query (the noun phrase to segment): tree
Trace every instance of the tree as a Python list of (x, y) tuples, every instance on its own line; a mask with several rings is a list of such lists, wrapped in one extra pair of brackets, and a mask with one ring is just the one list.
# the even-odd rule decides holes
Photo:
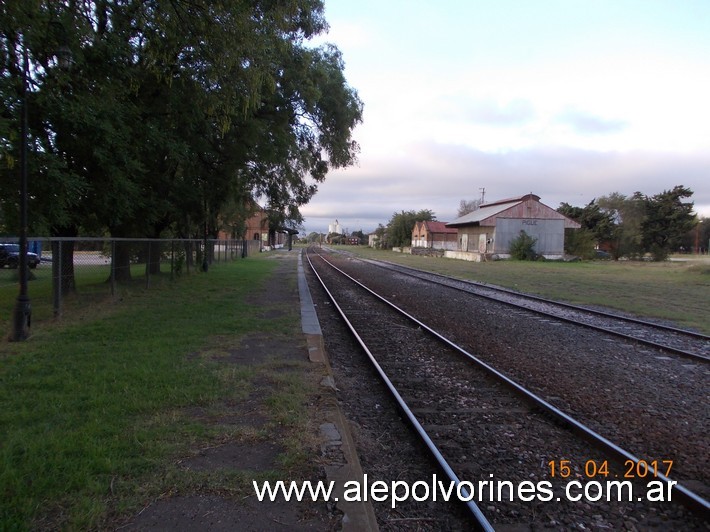
[[(158, 237), (168, 233), (193, 236), (216, 236), (230, 206), (253, 198), (264, 198), (276, 223), (295, 227), (302, 220), (298, 208), (309, 201), (330, 169), (352, 165), (359, 150), (351, 132), (362, 117), (362, 103), (343, 77), (344, 63), (335, 46), (307, 47), (304, 42), (327, 29), (321, 0), (295, 0), (289, 3), (193, 0), (60, 1), (54, 2), (6, 2), (0, 8), (0, 89), (4, 108), (0, 114), (0, 196), (7, 220), (16, 224), (16, 181), (11, 163), (17, 159), (21, 66), (21, 49), (29, 49), (31, 79), (30, 107), (32, 198), (32, 231), (72, 237), (85, 230), (125, 237)], [(59, 69), (53, 54), (61, 45), (73, 51), (74, 65), (69, 73)], [(127, 254), (119, 250), (120, 271), (129, 274)]]
[(480, 199), (472, 200), (467, 200), (461, 199), (459, 207), (457, 213), (457, 219), (464, 216), (479, 209), (481, 204), (482, 203)]
[(589, 259), (594, 258), (595, 249), (599, 244), (609, 242), (613, 238), (615, 227), (613, 214), (603, 211), (595, 199), (584, 207), (574, 207), (565, 202), (561, 203), (557, 211), (580, 224), (581, 229), (565, 229), (565, 252)]
[(361, 245), (367, 243), (368, 239), (366, 235), (361, 231), (363, 230), (356, 230), (358, 231), (353, 231), (350, 236), (353, 238), (357, 238), (359, 242)]
[(611, 215), (615, 225), (612, 235), (613, 246), (612, 251), (614, 258), (625, 256), (632, 258), (640, 258), (648, 252), (654, 260), (664, 260), (672, 250), (680, 246), (684, 235), (696, 225), (697, 221), (692, 211), (693, 202), (683, 202), (682, 199), (692, 196), (693, 191), (679, 184), (671, 190), (649, 197), (637, 191), (629, 198), (617, 193), (598, 199), (602, 210)]
[(698, 221), (693, 212), (693, 202), (683, 202), (682, 199), (691, 197), (693, 193), (689, 188), (679, 185), (670, 190), (665, 191), (650, 198), (645, 198), (645, 216), (641, 225), (644, 249), (651, 254), (654, 260), (658, 261), (665, 260), (671, 252), (679, 247), (686, 233), (697, 225)]
[(698, 224), (684, 235), (681, 245), (684, 251), (684, 252), (707, 253), (710, 240), (710, 218), (699, 218)]
[(639, 258), (644, 254), (641, 227), (644, 215), (644, 197), (639, 191), (629, 198), (617, 192), (607, 196), (599, 197), (598, 203), (601, 210), (608, 215), (613, 222), (613, 228), (611, 232), (609, 241), (612, 257), (617, 261), (620, 257)]
[(380, 223), (375, 230), (374, 247), (377, 249), (388, 249), (389, 247), (387, 233), (387, 228)]
[(417, 212), (413, 211), (402, 211), (399, 213), (394, 213), (388, 224), (387, 229), (388, 247), (401, 247), (411, 245), (412, 232), (417, 221), (435, 221), (436, 219), (434, 214), (431, 210), (425, 209)]
[(319, 243), (326, 240), (325, 236), (323, 234), (315, 232), (312, 232), (307, 235), (306, 240), (309, 243)]

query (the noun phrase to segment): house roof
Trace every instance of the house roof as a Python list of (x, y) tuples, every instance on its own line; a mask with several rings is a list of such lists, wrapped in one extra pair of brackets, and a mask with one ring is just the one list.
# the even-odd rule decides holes
[[(504, 213), (513, 218), (528, 217), (565, 220), (565, 227), (574, 228), (581, 227), (578, 223), (540, 202), (540, 197), (531, 193), (518, 197), (505, 199), (481, 205), (480, 208), (457, 219), (447, 225), (452, 228), (464, 226), (495, 226), (497, 217)], [(527, 206), (519, 206), (525, 202)], [(529, 213), (523, 213), (524, 209)], [(532, 207), (533, 211), (529, 212)]]
[(424, 221), (420, 222), (426, 229), (430, 233), (457, 233), (456, 229), (452, 227), (447, 227), (447, 222), (433, 221)]
[(450, 229), (464, 225), (487, 225), (486, 223), (482, 223), (508, 209), (522, 203), (523, 199), (521, 197), (516, 199), (509, 199), (504, 201), (481, 205), (478, 209), (459, 218), (447, 224)]

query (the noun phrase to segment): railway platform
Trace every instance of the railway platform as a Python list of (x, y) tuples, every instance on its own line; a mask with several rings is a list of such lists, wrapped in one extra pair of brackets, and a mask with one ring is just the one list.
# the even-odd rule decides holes
[[(316, 511), (309, 501), (298, 502), (293, 495), (288, 501), (280, 494), (277, 501), (259, 500), (255, 492), (237, 501), (216, 493), (187, 487), (153, 501), (118, 528), (123, 531), (170, 530), (250, 531), (275, 530), (324, 531), (336, 528), (345, 531), (378, 531), (377, 519), (370, 503), (349, 501), (343, 495), (349, 481), (363, 482), (363, 475), (350, 427), (338, 403), (335, 384), (318, 319), (305, 276), (300, 250), (270, 250), (271, 258), (279, 262), (264, 290), (258, 291), (250, 302), (254, 314), (267, 319), (300, 313), (301, 328), (294, 327), (281, 338), (265, 338), (257, 334), (244, 339), (241, 348), (235, 349), (232, 358), (245, 366), (262, 364), (267, 359), (273, 364), (296, 362), (311, 364), (313, 383), (320, 381), (320, 390), (310, 409), (310, 425), (316, 429), (304, 439), (320, 444), (320, 453), (308, 453), (306, 469), (318, 469), (317, 480), (333, 487), (329, 502), (318, 501)], [(258, 472), (279, 470), (276, 457), (284, 448), (281, 444), (283, 436), (278, 425), (273, 425), (273, 432), (265, 442), (262, 435), (253, 442), (228, 443), (194, 451), (191, 456), (181, 461), (181, 468), (206, 472), (225, 469)], [(238, 421), (258, 432), (266, 425), (266, 418), (258, 414), (259, 398), (271, 395), (274, 384), (267, 378), (262, 379), (263, 387), (234, 407)], [(298, 293), (293, 289), (297, 281)]]

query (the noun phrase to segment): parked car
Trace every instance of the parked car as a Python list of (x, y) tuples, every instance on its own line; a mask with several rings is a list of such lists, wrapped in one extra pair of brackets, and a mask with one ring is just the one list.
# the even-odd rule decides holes
[[(19, 244), (4, 243), (0, 243), (0, 267), (17, 268), (19, 264), (20, 248)], [(40, 263), (40, 259), (37, 254), (27, 251), (27, 260), (29, 268), (34, 269)]]

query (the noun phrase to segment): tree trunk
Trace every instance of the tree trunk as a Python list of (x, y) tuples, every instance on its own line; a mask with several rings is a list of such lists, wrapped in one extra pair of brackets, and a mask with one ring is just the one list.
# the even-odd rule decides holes
[(148, 242), (149, 252), (148, 256), (149, 266), (148, 270), (150, 275), (160, 274), (160, 264), (162, 253), (162, 242)]
[(74, 241), (52, 241), (51, 245), (52, 253), (52, 275), (55, 286), (59, 284), (61, 297), (65, 296), (76, 291), (74, 264)]
[(193, 253), (193, 245), (192, 241), (184, 241), (185, 255), (185, 261), (188, 271), (191, 269), (194, 269), (195, 265)]
[(112, 257), (115, 274), (115, 280), (118, 282), (130, 282), (132, 279), (130, 265), (131, 267), (131, 253), (132, 249), (131, 242), (123, 241), (115, 241), (115, 252)]
[[(75, 292), (76, 288), (74, 264), (74, 252), (75, 242), (71, 241), (53, 241), (51, 244), (53, 256), (52, 274), (54, 283), (59, 283), (59, 294), (62, 296)], [(65, 227), (52, 227), (52, 236), (57, 237), (76, 237), (78, 234), (78, 229), (72, 225)], [(61, 263), (59, 259), (61, 256)]]

